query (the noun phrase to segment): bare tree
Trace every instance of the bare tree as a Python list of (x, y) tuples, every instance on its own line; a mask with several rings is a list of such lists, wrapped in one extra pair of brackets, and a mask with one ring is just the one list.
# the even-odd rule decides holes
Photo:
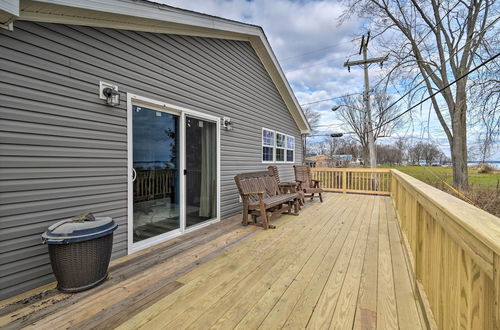
[[(315, 111), (308, 107), (304, 109), (303, 110), (304, 114), (311, 128), (311, 133), (313, 134), (317, 132), (317, 130), (321, 115), (319, 112)], [(310, 142), (308, 144), (307, 136), (303, 134), (303, 159), (305, 160), (307, 154), (313, 153), (316, 146)]]
[(414, 164), (418, 164), (422, 161), (425, 161), (426, 165), (430, 165), (437, 161), (441, 161), (444, 157), (443, 153), (435, 143), (429, 142), (423, 142), (421, 141), (409, 147), (408, 151), (410, 162)]
[(408, 152), (410, 164), (411, 163), (415, 165), (418, 165), (421, 159), (422, 161), (423, 157), (423, 145), (420, 143), (418, 143), (414, 145), (409, 147)]
[[(476, 160), (485, 163), (488, 157), (491, 156), (493, 150), (498, 144), (497, 140), (500, 134), (500, 111), (497, 111), (500, 107), (500, 64), (496, 63), (487, 69), (479, 72), (469, 86), (468, 91), (470, 100), (469, 105), (470, 110), (468, 117), (469, 122), (468, 126), (473, 130), (476, 130), (477, 140), (474, 150)], [(500, 37), (496, 34), (494, 42), (497, 44), (500, 43)]]
[(318, 111), (313, 110), (310, 108), (306, 108), (302, 111), (304, 111), (304, 114), (311, 128), (311, 133), (316, 133), (317, 131), (317, 127), (318, 127), (321, 115)]
[[(348, 125), (355, 135), (363, 150), (363, 159), (365, 164), (369, 164), (368, 133), (368, 129), (365, 123), (364, 105), (362, 96), (354, 96), (344, 96), (341, 100), (341, 106), (338, 111), (339, 115)], [(399, 111), (399, 107), (395, 106), (389, 107), (392, 97), (387, 94), (376, 91), (372, 98), (372, 111), (373, 133), (375, 141), (382, 136), (389, 136), (395, 128), (399, 126), (403, 122), (403, 118), (386, 123), (389, 119), (396, 115)]]
[(398, 138), (394, 144), (395, 148), (397, 148), (399, 151), (401, 155), (401, 162), (408, 159), (408, 153), (407, 155), (408, 148), (408, 144), (405, 138), (401, 137), (399, 138)]
[(352, 155), (353, 160), (355, 161), (360, 158), (361, 158), (361, 149), (362, 149), (360, 145), (354, 138), (347, 136), (341, 138), (337, 138), (338, 144), (337, 148), (336, 149), (336, 154), (341, 155)]
[[(411, 87), (415, 93), (423, 92), (429, 95), (441, 91), (430, 99), (434, 110), (450, 144), (453, 166), (453, 179), (456, 186), (465, 189), (468, 185), (467, 162), (467, 126), (468, 94), (467, 85), (469, 80), (468, 73), (481, 60), (482, 56), (487, 56), (486, 48), (490, 32), (494, 35), (499, 30), (495, 25), (499, 18), (497, 13), (490, 14), (496, 0), (473, 0), (469, 1), (455, 0), (404, 1), (396, 0), (343, 0), (349, 6), (344, 14), (344, 18), (356, 13), (364, 17), (369, 16), (373, 17), (373, 24), (376, 34), (387, 36), (378, 38), (379, 44), (393, 59), (393, 67), (391, 71), (407, 77), (403, 85)], [(423, 79), (424, 87), (414, 86), (415, 69)], [(498, 54), (498, 43), (489, 45), (497, 48), (492, 54)], [(446, 88), (449, 83), (463, 77), (451, 87)]]
[(398, 148), (396, 146), (390, 145), (378, 145), (377, 148), (377, 155), (379, 162), (379, 163), (384, 164), (391, 165), (400, 165), (402, 162), (402, 151)]
[(422, 147), (423, 153), (423, 160), (425, 160), (427, 165), (432, 165), (432, 163), (438, 160), (442, 152), (440, 150), (435, 144), (431, 143), (422, 143), (423, 149)]

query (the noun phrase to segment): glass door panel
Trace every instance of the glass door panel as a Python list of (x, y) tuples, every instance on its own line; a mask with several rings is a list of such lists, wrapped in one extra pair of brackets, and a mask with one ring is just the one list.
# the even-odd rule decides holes
[(185, 130), (186, 138), (186, 208), (186, 228), (217, 217), (217, 136), (216, 123), (186, 116)]
[(135, 243), (181, 228), (180, 218), (179, 177), (179, 126), (180, 116), (134, 105), (132, 110), (133, 140), (133, 170), (135, 179), (133, 183), (133, 243)]

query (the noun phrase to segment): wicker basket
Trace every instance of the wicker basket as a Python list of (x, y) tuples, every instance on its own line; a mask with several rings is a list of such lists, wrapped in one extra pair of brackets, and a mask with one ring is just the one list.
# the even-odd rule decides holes
[(69, 244), (59, 245), (49, 245), (49, 252), (52, 268), (58, 283), (58, 289), (65, 292), (79, 292), (96, 286), (105, 280), (108, 274), (108, 267), (111, 255), (113, 240), (113, 233), (99, 238), (86, 241)]
[(58, 289), (65, 292), (76, 292), (85, 290), (93, 287), (103, 282), (106, 278), (112, 250), (113, 242), (113, 233), (117, 226), (113, 219), (108, 217), (104, 218), (96, 218), (91, 214), (82, 216), (67, 220), (60, 221), (50, 226), (42, 236), (43, 243), (48, 244), (49, 254), (53, 271), (58, 283)]

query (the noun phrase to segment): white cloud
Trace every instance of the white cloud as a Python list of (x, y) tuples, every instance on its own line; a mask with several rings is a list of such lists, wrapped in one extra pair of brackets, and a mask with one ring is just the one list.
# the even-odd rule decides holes
[(162, 0), (158, 2), (178, 7), (262, 26), (277, 57), (297, 95), (300, 103), (304, 103), (311, 98), (306, 95), (322, 90), (325, 98), (341, 94), (349, 91), (362, 89), (362, 78), (360, 70), (354, 70), (349, 74), (343, 64), (347, 57), (358, 49), (359, 40), (351, 41), (365, 31), (361, 29), (362, 21), (354, 20), (339, 24), (339, 17), (345, 8), (337, 1), (316, 1), (260, 0), (251, 1), (237, 0), (230, 1), (222, 0)]
[[(362, 27), (366, 22), (360, 19), (354, 18), (339, 25), (339, 17), (344, 9), (338, 1), (270, 0), (156, 0), (158, 2), (181, 8), (262, 26), (271, 45), (295, 93), (299, 103), (304, 104), (345, 94), (361, 92), (363, 88), (363, 73), (361, 67), (351, 68), (350, 74), (342, 64), (349, 58), (358, 60), (359, 36), (367, 31)], [(444, 151), (449, 155), (446, 137), (434, 113), (428, 118), (428, 105), (424, 104), (421, 111), (417, 109), (412, 111), (413, 125), (407, 125), (395, 134), (428, 138), (438, 141)], [(330, 110), (335, 100), (310, 105), (309, 107), (315, 110), (321, 111), (321, 124), (334, 126), (320, 128), (323, 133), (350, 130)], [(373, 65), (370, 69), (370, 78), (372, 87), (384, 73), (383, 69)], [(471, 131), (470, 140), (473, 141), (477, 136), (477, 132)], [(405, 110), (408, 105), (405, 103), (401, 105), (401, 111)], [(429, 120), (430, 132), (426, 132)], [(395, 99), (400, 95), (395, 91)], [(379, 54), (370, 54), (370, 56), (379, 56)], [(419, 101), (414, 99), (413, 104)]]

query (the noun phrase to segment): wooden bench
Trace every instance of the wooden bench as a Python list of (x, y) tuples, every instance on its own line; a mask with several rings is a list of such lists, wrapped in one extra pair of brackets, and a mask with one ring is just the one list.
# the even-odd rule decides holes
[[(242, 225), (248, 225), (248, 215), (252, 215), (253, 223), (261, 226), (265, 229), (276, 227), (269, 223), (273, 215), (285, 212), (292, 215), (292, 208), (294, 208), (294, 215), (298, 215), (299, 210), (298, 205), (298, 193), (282, 193), (277, 181), (273, 174), (269, 171), (259, 171), (239, 174), (234, 177), (237, 186), (243, 203), (243, 216)], [(257, 216), (261, 216), (261, 223), (257, 224)]]
[(318, 180), (312, 179), (312, 175), (310, 167), (302, 165), (300, 166), (294, 166), (295, 177), (297, 182), (299, 183), (299, 189), (303, 191), (305, 196), (306, 197), (311, 197), (311, 201), (315, 197), (315, 193), (317, 193), (319, 198), (321, 202), (323, 202), (322, 193), (324, 192), (322, 188), (320, 188), (319, 183), (322, 181)]

